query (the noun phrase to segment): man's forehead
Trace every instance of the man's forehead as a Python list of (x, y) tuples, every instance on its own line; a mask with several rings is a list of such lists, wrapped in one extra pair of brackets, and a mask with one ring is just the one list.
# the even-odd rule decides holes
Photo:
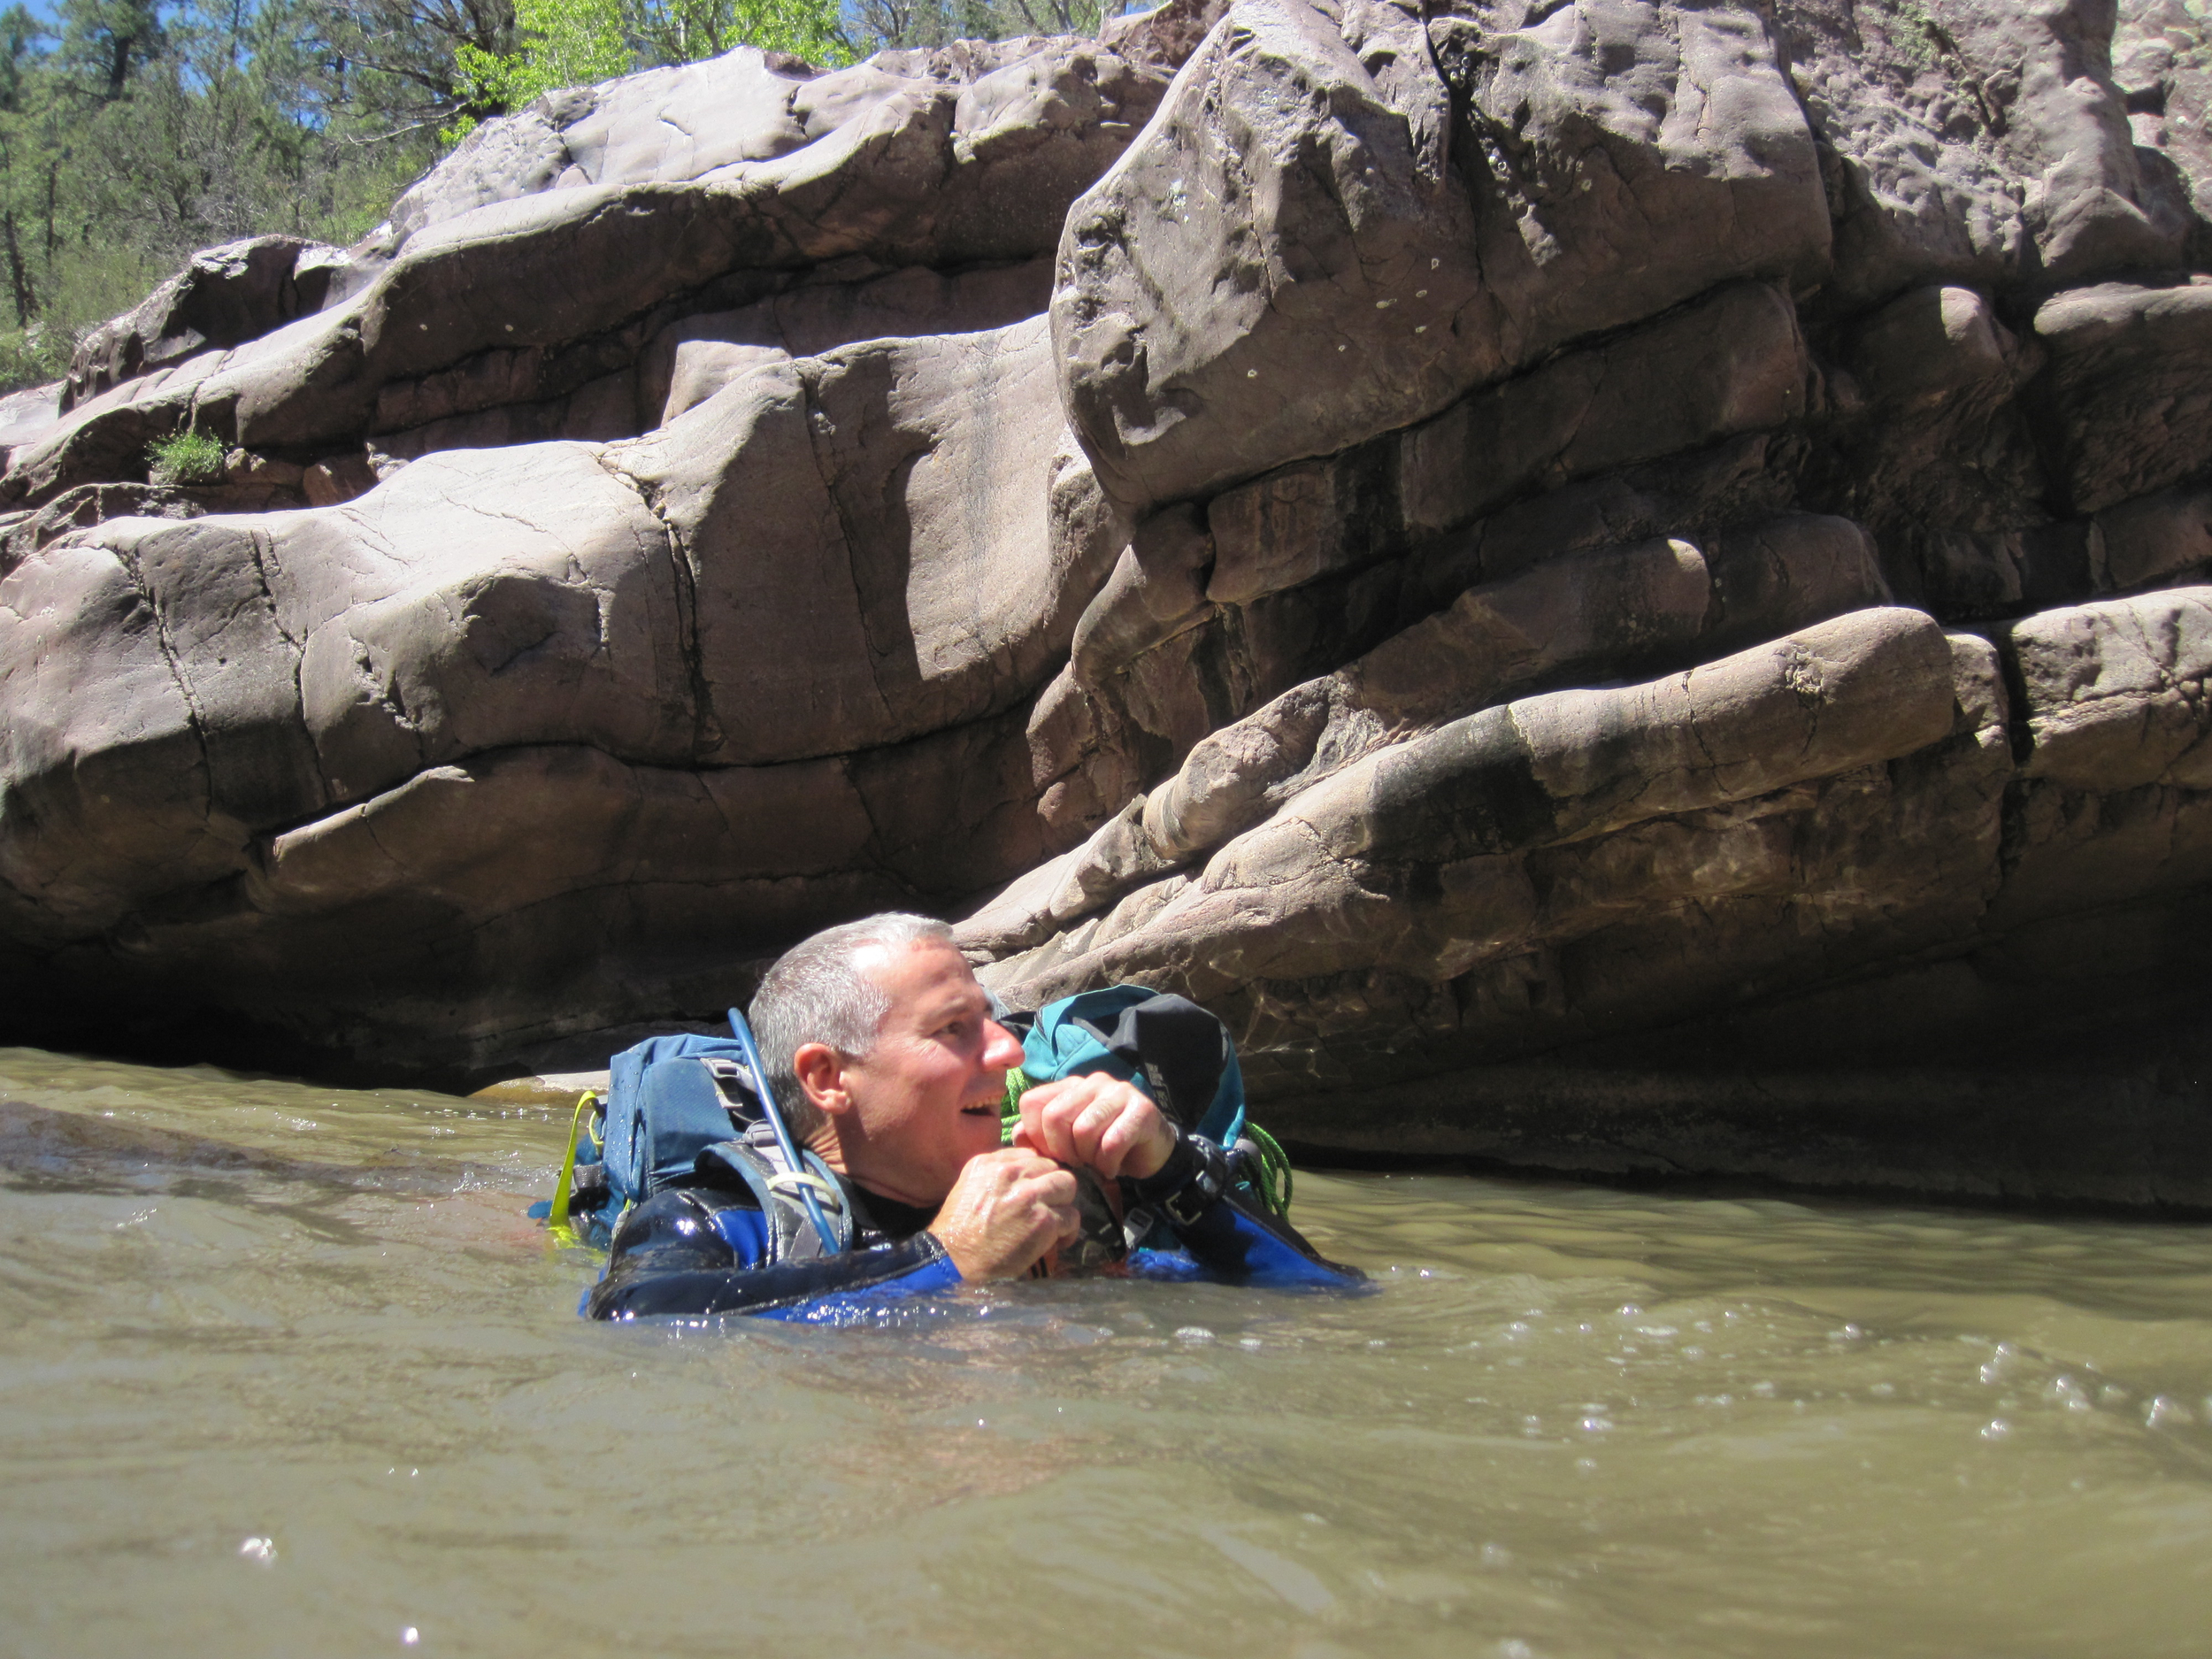
[(895, 1009), (923, 1004), (954, 1009), (966, 1003), (987, 1004), (987, 996), (964, 957), (949, 941), (931, 940), (902, 943), (868, 943), (857, 949), (852, 959), (855, 969), (892, 997)]

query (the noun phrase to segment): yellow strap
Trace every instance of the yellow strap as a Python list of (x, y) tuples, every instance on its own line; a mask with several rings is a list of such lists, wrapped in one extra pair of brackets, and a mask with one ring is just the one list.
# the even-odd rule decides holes
[(594, 1091), (586, 1091), (580, 1095), (575, 1110), (564, 1161), (548, 1217), (548, 1230), (557, 1246), (575, 1246), (580, 1242), (569, 1223), (570, 1200), (578, 1148), (585, 1111), (596, 1097)]

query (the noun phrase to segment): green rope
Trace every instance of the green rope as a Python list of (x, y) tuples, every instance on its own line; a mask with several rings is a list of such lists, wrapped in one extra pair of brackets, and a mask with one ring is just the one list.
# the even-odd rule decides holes
[(1002, 1145), (1010, 1145), (1021, 1122), (1019, 1102), (1022, 1095), (1033, 1084), (1023, 1069), (1018, 1066), (1009, 1071), (1006, 1079), (1006, 1092), (1002, 1106)]
[(1263, 1129), (1248, 1119), (1243, 1131), (1259, 1148), (1260, 1155), (1255, 1173), (1264, 1207), (1278, 1216), (1286, 1216), (1291, 1202), (1294, 1187), (1294, 1175), (1290, 1160), (1276, 1140)]

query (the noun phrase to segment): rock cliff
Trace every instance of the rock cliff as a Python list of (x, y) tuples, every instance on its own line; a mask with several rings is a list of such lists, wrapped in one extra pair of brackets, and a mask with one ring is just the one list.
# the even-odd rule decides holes
[[(2212, 1206), (2198, 1004), (2212, 954), (2212, 172), (2204, 30), (2174, 0), (1176, 0), (1087, 38), (895, 51), (834, 73), (756, 51), (556, 95), (480, 130), (352, 250), (270, 238), (211, 251), (84, 344), (65, 385), (0, 410), (0, 938), (17, 1035), (42, 1041), (178, 1041), (456, 1075), (571, 1058), (633, 1023), (712, 1015), (784, 941), (825, 921), (894, 903), (952, 915), (988, 983), (1020, 1003), (1115, 978), (1187, 990), (1232, 1019), (1265, 1119), (1310, 1150)], [(150, 482), (149, 444), (190, 427), (227, 446), (221, 481)]]

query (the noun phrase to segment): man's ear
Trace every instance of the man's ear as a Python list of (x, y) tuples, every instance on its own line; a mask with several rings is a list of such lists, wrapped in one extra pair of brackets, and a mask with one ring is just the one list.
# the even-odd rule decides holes
[(801, 1045), (793, 1055), (793, 1071), (810, 1102), (824, 1113), (835, 1117), (852, 1110), (852, 1102), (844, 1080), (844, 1056), (832, 1045), (815, 1042)]

